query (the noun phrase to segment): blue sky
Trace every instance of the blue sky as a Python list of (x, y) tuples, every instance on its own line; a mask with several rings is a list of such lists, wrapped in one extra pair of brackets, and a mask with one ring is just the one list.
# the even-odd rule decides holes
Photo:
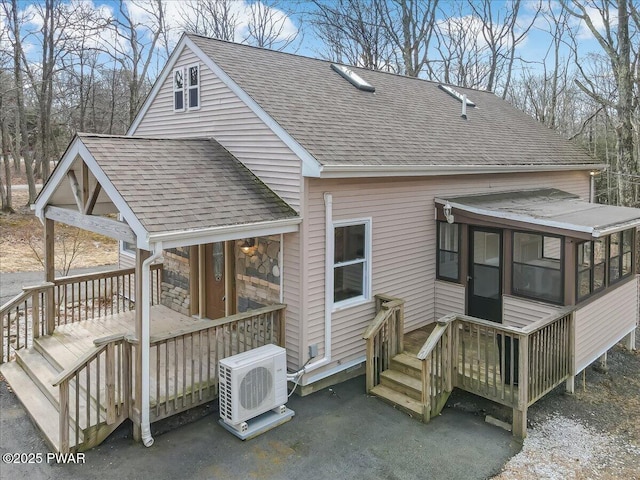
[[(284, 36), (293, 35), (302, 24), (302, 33), (294, 43), (285, 50), (309, 56), (317, 56), (323, 49), (322, 44), (313, 36), (313, 30), (309, 24), (303, 21), (309, 17), (303, 13), (313, 9), (313, 4), (303, 0), (280, 0), (281, 10), (275, 10), (275, 18), (281, 23)], [(541, 15), (517, 49), (517, 54), (528, 61), (541, 62), (549, 47), (550, 37), (548, 23)], [(182, 32), (180, 17), (190, 10), (187, 2), (174, 0), (166, 2), (168, 24), (170, 28), (169, 43), (171, 48)], [(463, 6), (459, 19), (468, 29), (479, 28), (478, 21), (473, 19), (471, 8), (458, 0), (441, 1), (438, 21), (442, 21), (445, 16), (457, 8), (453, 7)], [(150, 35), (151, 31), (148, 27), (151, 22), (149, 15), (145, 12), (145, 0), (138, 0), (126, 3), (131, 15), (142, 25), (139, 30), (139, 35)], [(234, 0), (233, 4), (234, 12), (238, 19), (238, 27), (236, 31), (236, 41), (241, 41), (246, 37), (248, 16), (247, 6), (254, 0)], [(101, 11), (103, 15), (118, 15), (118, 2), (114, 0), (70, 0), (87, 8)], [(600, 48), (589, 31), (572, 18), (573, 24), (578, 28), (580, 43), (580, 54), (585, 55), (590, 52), (598, 52)], [(520, 29), (529, 24), (535, 12), (537, 0), (523, 0), (519, 21)], [(35, 11), (34, 2), (22, 0), (19, 5), (27, 15), (31, 14), (32, 22), (26, 26), (30, 29), (37, 30), (41, 23)], [(95, 38), (96, 43), (107, 43), (112, 45), (119, 40), (111, 33), (106, 32)], [(37, 36), (28, 36), (25, 40), (25, 45), (28, 50), (35, 52), (39, 50)], [(499, 13), (504, 6), (504, 0), (493, 1), (493, 9)], [(559, 4), (552, 2), (550, 7), (559, 12)], [(294, 10), (298, 12), (288, 17), (283, 11)], [(596, 24), (602, 23), (600, 17), (594, 14)], [(477, 33), (479, 41), (483, 42), (479, 29)], [(164, 57), (163, 49), (159, 49), (159, 56)], [(161, 67), (163, 61), (162, 57), (156, 64)], [(39, 55), (34, 54), (33, 58), (37, 63)], [(566, 47), (563, 52), (568, 55), (569, 51)], [(536, 68), (534, 64), (529, 64), (531, 68)], [(545, 8), (548, 3), (544, 0)], [(127, 47), (121, 44), (121, 48)]]

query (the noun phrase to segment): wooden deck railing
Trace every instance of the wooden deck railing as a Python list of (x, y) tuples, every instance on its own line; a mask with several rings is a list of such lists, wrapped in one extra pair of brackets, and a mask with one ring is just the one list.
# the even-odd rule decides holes
[(151, 420), (156, 421), (213, 400), (218, 397), (218, 362), (223, 358), (271, 343), (284, 346), (285, 338), (285, 305), (277, 304), (208, 322), (204, 325), (198, 325), (156, 336), (150, 338), (151, 392)]
[[(100, 317), (134, 309), (135, 291), (135, 268), (131, 268), (63, 277), (54, 280), (55, 322), (56, 326)], [(159, 303), (161, 287), (162, 264), (151, 265), (151, 305)]]
[(131, 388), (131, 346), (123, 334), (94, 341), (97, 346), (82, 356), (70, 367), (53, 380), (52, 385), (59, 388), (59, 452), (64, 453), (91, 448), (96, 445), (129, 416), (129, 403)]
[(0, 307), (0, 328), (1, 332), (0, 345), (0, 364), (13, 359), (13, 352), (21, 348), (31, 346), (33, 339), (46, 334), (46, 319), (45, 308), (47, 291), (53, 288), (53, 283), (47, 283), (37, 286), (24, 288), (22, 293)]
[(532, 404), (568, 378), (573, 374), (573, 362), (575, 342), (574, 337), (574, 323), (572, 310), (567, 309), (559, 313), (537, 322), (524, 328), (528, 339), (528, 405)]
[(513, 408), (513, 431), (516, 436), (524, 437), (526, 433), (526, 416), (528, 407), (554, 388), (573, 375), (574, 321), (574, 309), (569, 307), (521, 329), (463, 315), (452, 314), (441, 319), (421, 349), (418, 358), (423, 361), (423, 400), (425, 407), (425, 420), (439, 410), (443, 397), (456, 387)]
[[(89, 274), (61, 277), (51, 282), (24, 288), (22, 293), (0, 307), (0, 364), (9, 361), (13, 358), (13, 350), (31, 346), (34, 338), (53, 333), (56, 326), (97, 318), (133, 309), (135, 288), (134, 269), (122, 269)], [(152, 305), (160, 302), (161, 287), (162, 264), (151, 265), (151, 294)]]
[(421, 363), (423, 421), (427, 422), (441, 411), (447, 399), (453, 388), (453, 369), (455, 360), (453, 336), (454, 330), (452, 326), (455, 322), (456, 315), (449, 315), (439, 320), (431, 334), (417, 355)]
[(376, 295), (376, 308), (377, 314), (370, 325), (363, 334), (363, 338), (366, 342), (366, 385), (367, 393), (380, 383), (380, 374), (389, 367), (392, 358), (403, 351), (404, 323), (404, 300), (382, 295)]

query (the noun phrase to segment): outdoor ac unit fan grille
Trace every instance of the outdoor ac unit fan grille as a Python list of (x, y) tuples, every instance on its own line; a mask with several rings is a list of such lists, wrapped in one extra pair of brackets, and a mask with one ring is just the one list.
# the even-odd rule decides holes
[(219, 363), (219, 393), (220, 415), (229, 425), (238, 425), (261, 414), (285, 404), (287, 400), (286, 359), (286, 349), (270, 344), (223, 359)]
[(240, 403), (245, 410), (254, 410), (260, 406), (265, 400), (270, 397), (273, 386), (273, 377), (270, 371), (266, 367), (259, 366), (247, 372), (242, 379), (240, 383)]

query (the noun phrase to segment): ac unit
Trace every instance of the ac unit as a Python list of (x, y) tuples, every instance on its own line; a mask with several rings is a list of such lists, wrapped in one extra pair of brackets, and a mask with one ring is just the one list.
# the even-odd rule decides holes
[(286, 354), (286, 349), (270, 344), (220, 360), (219, 365), (219, 398), (220, 416), (224, 422), (240, 432), (247, 430), (247, 421), (270, 410), (278, 408), (283, 409), (287, 399)]

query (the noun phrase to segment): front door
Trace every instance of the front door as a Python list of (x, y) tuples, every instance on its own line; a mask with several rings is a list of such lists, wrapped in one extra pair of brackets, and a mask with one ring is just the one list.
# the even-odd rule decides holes
[(206, 295), (205, 310), (205, 316), (210, 319), (217, 319), (225, 316), (225, 253), (224, 242), (205, 245), (205, 289)]
[(502, 323), (502, 234), (500, 230), (496, 230), (476, 227), (470, 227), (469, 244), (468, 307), (468, 315), (496, 322)]

